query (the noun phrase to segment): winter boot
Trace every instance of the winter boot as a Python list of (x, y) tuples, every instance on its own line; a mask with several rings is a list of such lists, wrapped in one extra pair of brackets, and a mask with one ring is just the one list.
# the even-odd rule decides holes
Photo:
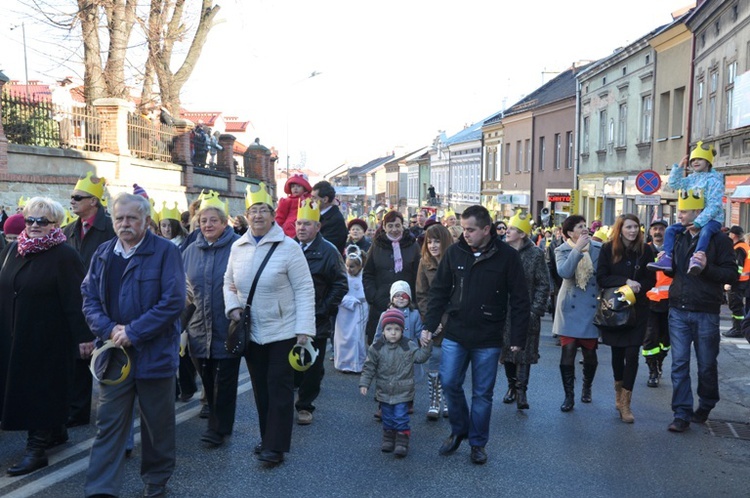
[(508, 404), (513, 403), (516, 399), (517, 394), (516, 389), (517, 380), (516, 373), (516, 363), (511, 363), (506, 361), (504, 364), (506, 375), (508, 382), (508, 389), (503, 399), (503, 403)]
[(560, 408), (564, 412), (568, 412), (572, 410), (575, 404), (574, 399), (575, 368), (573, 365), (560, 365), (561, 375), (565, 394), (565, 398)]
[(659, 386), (659, 379), (658, 362), (657, 358), (653, 356), (649, 356), (646, 360), (647, 365), (649, 369), (649, 377), (647, 383), (647, 387), (655, 388)]
[(583, 368), (583, 381), (581, 399), (582, 403), (591, 403), (592, 399), (592, 384), (594, 379), (598, 364), (596, 363), (584, 363)]
[(428, 373), (428, 387), (430, 400), (430, 404), (427, 413), (427, 419), (433, 421), (439, 419), (440, 401), (438, 385), (438, 373)]
[(529, 405), (527, 399), (527, 390), (530, 368), (529, 364), (523, 363), (525, 364), (519, 364), (517, 368), (517, 397), (516, 401), (517, 405), (517, 409), (522, 410), (529, 409)]
[(402, 458), (407, 456), (408, 452), (409, 444), (409, 438), (410, 434), (407, 432), (403, 432), (399, 431), (396, 435), (395, 448), (394, 452), (395, 456)]
[(383, 438), (381, 448), (381, 452), (393, 452), (395, 447), (396, 431), (388, 429), (383, 429)]
[(721, 333), (722, 336), (730, 338), (736, 338), (743, 337), (743, 332), (742, 334), (741, 327), (742, 319), (738, 319), (733, 317), (732, 320), (732, 326), (730, 330)]
[(449, 415), (447, 399), (443, 390), (441, 382), (438, 377), (437, 384), (439, 404), (442, 405), (442, 416), (446, 419)]
[(632, 413), (631, 408), (632, 391), (623, 388), (622, 393), (620, 398), (621, 404), (620, 412), (622, 421), (625, 423), (633, 423), (635, 419)]
[(622, 412), (621, 411), (622, 387), (623, 383), (622, 381), (615, 381), (614, 383), (615, 395), (615, 405), (618, 412)]
[(28, 474), (34, 471), (48, 466), (48, 459), (45, 451), (51, 439), (52, 434), (52, 430), (30, 430), (28, 433), (26, 451), (25, 455), (21, 461), (8, 469), (6, 473), (10, 476), (19, 476)]
[(658, 354), (657, 365), (658, 376), (660, 380), (662, 378), (663, 370), (663, 364), (664, 360), (667, 356), (668, 352), (668, 350), (663, 350)]

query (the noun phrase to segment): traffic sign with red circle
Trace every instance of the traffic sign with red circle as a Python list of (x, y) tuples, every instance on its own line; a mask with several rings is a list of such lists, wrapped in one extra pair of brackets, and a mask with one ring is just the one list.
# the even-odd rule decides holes
[(661, 187), (661, 176), (655, 171), (650, 169), (642, 171), (636, 176), (635, 183), (636, 189), (643, 194), (650, 195), (658, 192)]

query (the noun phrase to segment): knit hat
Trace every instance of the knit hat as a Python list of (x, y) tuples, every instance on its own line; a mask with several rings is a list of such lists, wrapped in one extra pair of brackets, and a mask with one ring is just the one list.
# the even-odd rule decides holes
[(395, 308), (392, 308), (385, 311), (381, 316), (380, 325), (384, 329), (386, 325), (391, 324), (396, 324), (403, 329), (405, 324), (404, 314), (399, 310)]
[(400, 280), (393, 283), (390, 288), (390, 299), (392, 300), (395, 294), (400, 293), (404, 293), (408, 295), (410, 302), (412, 299), (411, 290), (407, 281)]
[(12, 235), (18, 235), (24, 230), (25, 226), (25, 219), (23, 213), (18, 213), (8, 217), (5, 222), (3, 228), (5, 234)]
[(290, 176), (286, 182), (284, 187), (284, 191), (287, 195), (291, 195), (291, 184), (297, 184), (301, 186), (309, 193), (312, 189), (310, 185), (306, 175), (300, 173)]
[(356, 218), (351, 220), (350, 220), (347, 225), (347, 229), (349, 230), (351, 229), (353, 225), (359, 225), (362, 229), (363, 231), (367, 231), (368, 225), (367, 227), (367, 222), (360, 218)]
[[(742, 227), (737, 225), (733, 225), (729, 230), (729, 233), (731, 233), (735, 235), (741, 236), (745, 233)], [(6, 223), (7, 225), (7, 220)]]
[(149, 199), (149, 197), (145, 189), (137, 184), (133, 184), (133, 194), (141, 196), (147, 199)]

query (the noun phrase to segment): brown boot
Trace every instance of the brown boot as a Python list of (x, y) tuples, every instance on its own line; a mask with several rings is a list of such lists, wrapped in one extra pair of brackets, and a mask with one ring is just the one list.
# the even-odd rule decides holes
[(614, 385), (615, 393), (615, 405), (618, 412), (621, 412), (621, 406), (622, 388), (623, 382), (621, 381), (615, 381)]
[(383, 438), (381, 448), (381, 452), (393, 452), (395, 447), (396, 434), (395, 430), (388, 429), (384, 429), (383, 434)]
[(403, 457), (407, 456), (408, 452), (409, 444), (409, 433), (405, 432), (398, 432), (396, 435), (395, 448), (394, 452), (395, 456), (399, 457)]
[(621, 406), (620, 410), (621, 418), (624, 423), (633, 423), (635, 419), (632, 413), (631, 408), (632, 391), (623, 388), (622, 393), (620, 398)]

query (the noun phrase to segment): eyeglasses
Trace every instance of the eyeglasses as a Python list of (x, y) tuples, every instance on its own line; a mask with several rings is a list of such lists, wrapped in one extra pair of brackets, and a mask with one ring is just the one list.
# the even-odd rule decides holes
[(270, 213), (271, 211), (268, 209), (261, 209), (257, 210), (249, 210), (248, 213), (251, 216), (265, 215)]
[(35, 222), (38, 226), (42, 227), (45, 227), (52, 223), (51, 221), (44, 217), (28, 217), (24, 219), (27, 226), (32, 226)]
[(80, 202), (81, 200), (86, 199), (92, 198), (95, 196), (87, 196), (75, 195), (71, 195), (71, 199), (77, 201), (75, 202)]

